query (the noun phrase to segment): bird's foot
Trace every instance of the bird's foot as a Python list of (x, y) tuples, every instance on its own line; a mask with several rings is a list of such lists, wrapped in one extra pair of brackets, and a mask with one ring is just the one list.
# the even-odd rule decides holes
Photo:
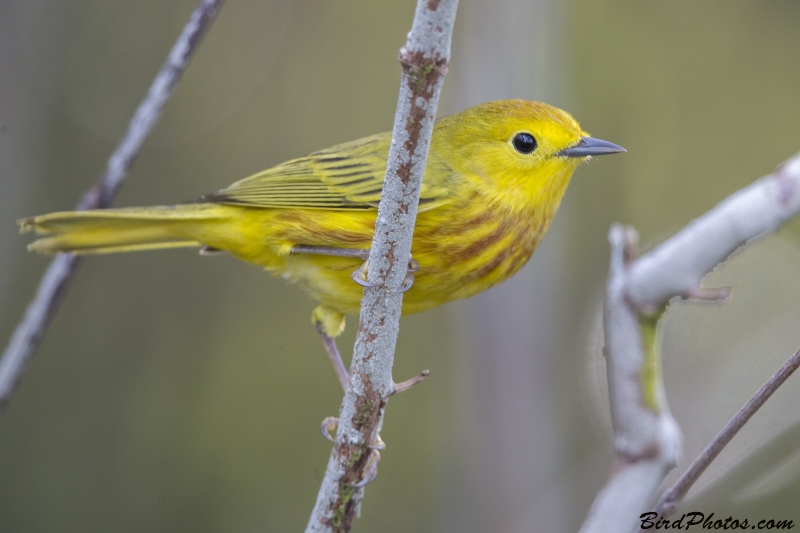
[(386, 446), (380, 437), (380, 435), (377, 435), (374, 441), (369, 447), (371, 450), (367, 463), (364, 469), (362, 479), (358, 482), (352, 485), (355, 488), (362, 488), (376, 479), (378, 472), (378, 466), (381, 456), (379, 450), (383, 450)]
[[(412, 258), (409, 261), (406, 275), (401, 288), (397, 292), (403, 293), (409, 290), (415, 281), (414, 274), (419, 271), (420, 267), (418, 262)], [(351, 279), (358, 284), (364, 287), (375, 287), (379, 285), (367, 282), (368, 272), (368, 265), (369, 261), (367, 260), (362, 265), (362, 266), (351, 274)]]
[[(355, 488), (362, 488), (373, 481), (377, 478), (378, 466), (380, 459), (380, 450), (384, 450), (386, 446), (378, 434), (372, 444), (368, 446), (370, 453), (369, 457), (363, 471), (362, 479), (358, 482), (350, 485)], [(337, 430), (339, 419), (335, 417), (327, 417), (322, 421), (321, 430), (324, 437), (331, 442), (336, 442), (331, 432)]]
[(331, 442), (335, 442), (335, 440), (331, 434), (331, 432), (336, 430), (338, 426), (339, 419), (335, 417), (326, 417), (322, 422), (321, 426), (321, 430), (324, 437)]
[(407, 272), (403, 282), (403, 285), (399, 291), (399, 292), (403, 293), (409, 290), (412, 286), (415, 280), (414, 274), (419, 271), (420, 266), (418, 262), (412, 258), (408, 262)]
[(352, 273), (350, 277), (354, 282), (363, 287), (376, 287), (379, 285), (371, 283), (367, 281), (368, 273), (368, 266), (369, 262), (367, 259), (357, 270)]

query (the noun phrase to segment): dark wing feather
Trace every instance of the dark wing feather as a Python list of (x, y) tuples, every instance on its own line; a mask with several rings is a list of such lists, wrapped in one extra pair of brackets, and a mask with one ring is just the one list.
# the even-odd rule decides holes
[[(390, 134), (384, 133), (337, 146), (314, 153), (304, 158), (294, 159), (234, 183), (226, 189), (201, 197), (200, 201), (263, 208), (357, 209), (375, 209), (380, 199), (386, 168), (386, 160), (390, 143)], [(420, 210), (430, 209), (446, 196), (446, 188), (423, 182), (420, 204)]]

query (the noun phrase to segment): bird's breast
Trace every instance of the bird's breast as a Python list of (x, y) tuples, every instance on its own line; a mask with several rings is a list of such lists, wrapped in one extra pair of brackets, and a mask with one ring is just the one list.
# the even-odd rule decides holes
[(474, 201), (444, 209), (420, 213), (412, 246), (412, 254), (421, 266), (414, 289), (410, 291), (404, 305), (409, 307), (408, 312), (430, 308), (445, 302), (474, 295), (507, 279), (521, 269), (529, 259), (549, 226), (552, 215), (533, 209), (513, 210), (486, 202)]

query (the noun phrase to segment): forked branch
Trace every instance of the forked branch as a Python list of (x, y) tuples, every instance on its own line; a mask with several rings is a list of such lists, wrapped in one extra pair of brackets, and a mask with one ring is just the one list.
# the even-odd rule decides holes
[[(738, 248), (773, 231), (800, 211), (800, 153), (785, 163), (774, 173), (735, 193), (672, 237), (642, 257), (636, 258), (631, 245), (632, 232), (615, 225), (611, 231), (612, 257), (607, 289), (604, 322), (609, 386), (618, 464), (606, 485), (598, 495), (582, 528), (581, 532), (635, 531), (640, 513), (649, 509), (660, 483), (675, 464), (680, 443), (680, 432), (668, 410), (651, 328), (671, 297), (718, 298), (724, 293), (704, 290), (699, 286), (703, 277)], [(720, 449), (791, 372), (796, 364), (793, 358), (744, 409), (748, 416), (738, 416), (712, 445), (707, 457), (703, 458), (679, 487), (665, 496), (664, 510), (672, 509)]]

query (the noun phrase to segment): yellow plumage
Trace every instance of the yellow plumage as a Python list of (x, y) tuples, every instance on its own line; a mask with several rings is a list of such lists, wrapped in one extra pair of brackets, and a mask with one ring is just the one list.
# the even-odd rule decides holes
[[(296, 282), (321, 304), (313, 313), (327, 335), (335, 337), (344, 329), (344, 315), (358, 312), (362, 290), (349, 276), (363, 263), (359, 258), (291, 253), (296, 245), (358, 249), (370, 247), (391, 137), (388, 132), (336, 146), (282, 164), (235, 183), (226, 189), (201, 197), (197, 202), (168, 207), (131, 208), (54, 213), (21, 221), (21, 228), (46, 235), (29, 246), (39, 252), (105, 253), (188, 246), (204, 246), (226, 252)], [(471, 296), (507, 279), (525, 264), (547, 230), (576, 166), (587, 156), (564, 155), (587, 138), (576, 121), (565, 112), (542, 103), (516, 100), (485, 103), (436, 122), (423, 183), (411, 254), (420, 267), (414, 284), (404, 297), (403, 314), (426, 310), (455, 299)], [(532, 153), (522, 153), (514, 143), (519, 133), (531, 134), (537, 143)]]

